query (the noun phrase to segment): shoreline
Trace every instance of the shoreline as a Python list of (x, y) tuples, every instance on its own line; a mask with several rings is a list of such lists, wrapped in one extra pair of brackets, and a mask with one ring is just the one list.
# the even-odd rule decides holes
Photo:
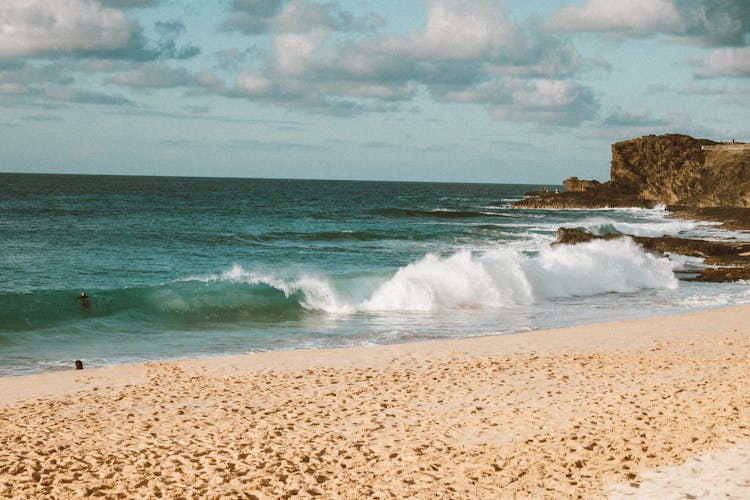
[[(595, 343), (590, 331), (610, 328), (627, 329), (630, 323), (647, 322), (710, 312), (750, 308), (750, 303), (717, 306), (685, 311), (674, 311), (656, 315), (536, 329), (527, 329), (515, 331), (409, 341), (380, 344), (282, 349), (243, 353), (213, 354), (108, 364), (77, 370), (73, 368), (34, 373), (0, 376), (0, 405), (30, 399), (23, 395), (30, 387), (27, 383), (45, 387), (51, 392), (38, 396), (42, 398), (61, 394), (58, 388), (57, 377), (63, 377), (67, 383), (76, 378), (90, 376), (110, 380), (124, 376), (139, 376), (148, 366), (168, 364), (215, 367), (227, 364), (236, 365), (248, 370), (277, 369), (299, 369), (310, 361), (331, 363), (331, 367), (354, 367), (349, 361), (340, 366), (343, 357), (366, 364), (372, 360), (381, 360), (388, 356), (422, 351), (431, 352), (451, 350), (467, 343), (464, 347), (470, 351), (482, 346), (493, 345), (495, 338), (542, 335), (553, 341), (547, 346), (536, 345), (535, 351), (547, 352), (546, 348), (555, 349), (564, 345), (553, 339), (557, 333), (571, 332), (581, 339), (586, 338), (588, 348)], [(514, 349), (504, 354), (518, 354), (525, 352), (519, 348), (539, 343), (534, 339), (519, 339), (519, 342), (500, 342)], [(259, 361), (253, 368), (249, 364), (252, 360)], [(16, 382), (20, 382), (24, 389), (18, 388)], [(275, 366), (280, 360), (283, 365)], [(477, 346), (469, 345), (476, 342)]]
[(294, 495), (357, 497), (367, 495), (480, 497), (515, 496), (549, 497), (602, 496), (614, 485), (626, 484), (634, 489), (651, 468), (679, 465), (699, 454), (750, 442), (750, 387), (750, 305), (676, 315), (495, 336), (339, 349), (283, 351), (116, 366), (0, 378), (0, 442), (0, 496), (77, 496), (86, 494), (159, 496), (252, 494), (261, 498)]

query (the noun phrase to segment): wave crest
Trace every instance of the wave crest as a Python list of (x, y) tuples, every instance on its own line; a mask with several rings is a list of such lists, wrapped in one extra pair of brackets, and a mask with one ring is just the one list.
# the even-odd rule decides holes
[(696, 222), (688, 220), (678, 220), (662, 222), (624, 222), (602, 217), (592, 217), (565, 227), (573, 227), (585, 229), (593, 234), (601, 235), (614, 234), (626, 234), (635, 236), (652, 237), (660, 237), (668, 235), (672, 236), (695, 229), (698, 225)]
[(394, 276), (375, 291), (370, 299), (361, 304), (357, 309), (380, 311), (397, 310), (432, 311), (455, 307), (503, 306), (518, 304), (527, 304), (558, 298), (595, 295), (605, 293), (630, 293), (643, 289), (676, 288), (678, 283), (669, 260), (645, 252), (630, 239), (616, 240), (600, 240), (572, 246), (566, 245), (545, 248), (537, 256), (528, 256), (516, 251), (501, 249), (477, 255), (463, 251), (445, 258), (429, 255), (417, 262), (400, 269)]
[(373, 272), (366, 277), (306, 275), (291, 279), (246, 270), (238, 264), (224, 273), (190, 278), (155, 286), (92, 292), (91, 310), (84, 312), (76, 301), (77, 291), (44, 291), (25, 294), (0, 294), (0, 313), (4, 318), (3, 331), (43, 328), (93, 317), (126, 317), (132, 320), (169, 327), (191, 328), (217, 324), (236, 324), (293, 320), (315, 311), (339, 314), (349, 314), (358, 312), (379, 313), (392, 311), (443, 312), (455, 308), (499, 307), (534, 303), (568, 297), (589, 296), (606, 293), (631, 293), (641, 289), (677, 288), (677, 283), (670, 260), (645, 252), (629, 239), (598, 240), (579, 245), (546, 247), (532, 256), (511, 247), (482, 252), (460, 251), (448, 256), (429, 254), (389, 275)]

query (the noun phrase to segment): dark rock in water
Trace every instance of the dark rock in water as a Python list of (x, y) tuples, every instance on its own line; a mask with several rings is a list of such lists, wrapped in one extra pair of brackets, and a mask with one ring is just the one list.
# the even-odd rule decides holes
[(601, 184), (599, 188), (592, 188), (579, 192), (563, 192), (559, 193), (534, 191), (526, 194), (525, 198), (513, 204), (513, 208), (548, 208), (555, 209), (578, 208), (628, 208), (632, 207), (647, 208), (653, 208), (659, 203), (651, 200), (646, 200), (634, 195), (620, 193), (612, 189), (606, 184)]
[(725, 145), (706, 139), (695, 139), (686, 135), (668, 134), (659, 136), (652, 135), (613, 144), (609, 182), (583, 181), (574, 177), (564, 181), (566, 193), (529, 193), (525, 199), (513, 205), (518, 208), (547, 208), (642, 207), (652, 207), (658, 204), (677, 205), (689, 207), (750, 207), (750, 147)]
[(747, 261), (750, 265), (750, 243), (719, 242), (697, 239), (679, 238), (670, 236), (654, 237), (648, 237), (624, 235), (595, 235), (576, 228), (559, 228), (557, 232), (557, 240), (555, 244), (573, 244), (590, 241), (596, 239), (610, 239), (624, 237), (631, 238), (647, 250), (663, 253), (673, 253), (681, 255), (714, 259), (714, 263), (719, 262), (723, 259), (732, 259), (737, 262)]
[(583, 243), (598, 239), (612, 239), (629, 237), (648, 251), (662, 253), (671, 253), (704, 258), (706, 264), (723, 266), (718, 268), (705, 268), (698, 277), (692, 279), (696, 281), (719, 282), (736, 281), (742, 279), (750, 279), (750, 244), (744, 243), (718, 242), (695, 239), (679, 238), (668, 236), (654, 238), (623, 235), (595, 235), (576, 228), (559, 228), (557, 234), (557, 240), (553, 245), (564, 244), (576, 244)]
[(731, 230), (750, 230), (750, 207), (696, 207), (670, 206), (669, 209), (675, 217), (686, 219), (701, 220), (721, 223), (722, 227)]
[(746, 266), (744, 267), (733, 267), (711, 268), (707, 268), (702, 271), (701, 275), (694, 279), (694, 281), (711, 282), (733, 282), (741, 280), (750, 280), (750, 266)]
[(608, 239), (622, 237), (621, 235), (611, 235), (601, 236), (592, 234), (577, 228), (559, 228), (557, 231), (557, 237), (556, 242), (552, 245), (569, 244), (574, 244), (583, 243), (598, 239)]
[(750, 244), (711, 241), (696, 239), (679, 238), (670, 236), (657, 237), (659, 238), (637, 237), (633, 237), (634, 240), (648, 250), (653, 250), (665, 253), (673, 253), (688, 256), (719, 259), (728, 258), (738, 258), (744, 253), (750, 251)]
[(76, 360), (75, 363), (75, 369), (78, 370), (82, 370), (83, 368), (83, 364), (81, 360)]

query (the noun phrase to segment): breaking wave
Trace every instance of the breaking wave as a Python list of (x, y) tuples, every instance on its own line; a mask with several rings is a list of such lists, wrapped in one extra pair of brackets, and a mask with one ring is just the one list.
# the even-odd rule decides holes
[(643, 289), (675, 289), (677, 285), (672, 263), (667, 259), (645, 252), (628, 238), (542, 248), (537, 254), (529, 255), (512, 247), (480, 252), (464, 250), (445, 256), (430, 254), (393, 272), (376, 272), (337, 276), (310, 273), (291, 279), (245, 269), (238, 265), (223, 273), (189, 278), (155, 286), (96, 291), (89, 291), (92, 301), (89, 310), (83, 310), (76, 300), (77, 290), (0, 294), (0, 314), (4, 319), (0, 331), (19, 331), (50, 327), (89, 318), (121, 318), (129, 321), (184, 328), (295, 320), (309, 314), (386, 313), (396, 311), (447, 311), (453, 308), (499, 307), (610, 293), (631, 293)]
[(698, 223), (688, 220), (661, 221), (647, 222), (640, 221), (636, 223), (617, 221), (608, 218), (598, 217), (591, 217), (567, 227), (573, 227), (582, 228), (594, 234), (600, 235), (615, 234), (626, 234), (636, 236), (652, 237), (671, 236), (693, 230), (697, 227)]
[(451, 219), (477, 218), (496, 217), (501, 217), (504, 215), (491, 212), (470, 211), (450, 210), (446, 209), (424, 210), (393, 208), (375, 209), (370, 211), (371, 214), (389, 217), (421, 217), (428, 218)]

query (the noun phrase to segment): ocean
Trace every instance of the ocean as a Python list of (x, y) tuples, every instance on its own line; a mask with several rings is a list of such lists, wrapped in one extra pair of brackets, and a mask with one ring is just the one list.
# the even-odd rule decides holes
[[(537, 210), (512, 209), (509, 205), (540, 185), (467, 184), (13, 174), (0, 174), (0, 377), (69, 369), (78, 358), (88, 367), (151, 360), (233, 354), (282, 349), (329, 348), (499, 334), (658, 315), (750, 302), (750, 288), (745, 284), (708, 284), (680, 280), (695, 275), (702, 265), (700, 259), (650, 254), (628, 240), (600, 241), (574, 246), (551, 246), (558, 227), (580, 227), (597, 234), (624, 233), (647, 236), (671, 235), (717, 239), (750, 239), (746, 234), (724, 231), (711, 224), (670, 218), (665, 209)], [(90, 298), (86, 307), (78, 299), (83, 290)]]

